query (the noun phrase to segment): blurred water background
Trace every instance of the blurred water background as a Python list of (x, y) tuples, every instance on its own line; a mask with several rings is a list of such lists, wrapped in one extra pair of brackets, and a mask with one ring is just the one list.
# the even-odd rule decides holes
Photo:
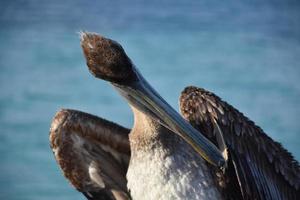
[(1, 1), (0, 7), (0, 132), (0, 199), (24, 200), (83, 199), (80, 193), (76, 192), (63, 177), (56, 163), (49, 147), (48, 134), (50, 122), (56, 111), (61, 108), (73, 108), (92, 113), (131, 127), (132, 123), (132, 113), (123, 99), (106, 83), (91, 76), (86, 67), (79, 43), (78, 31), (83, 30), (97, 32), (120, 42), (139, 69), (147, 79), (173, 107), (177, 108), (179, 94), (186, 85), (193, 85), (203, 87), (216, 93), (244, 113), (258, 124), (274, 139), (281, 142), (299, 161), (300, 129), (299, 117), (300, 111), (299, 101), (300, 97), (300, 1), (281, 0), (269, 1), (254, 0), (250, 1), (227, 1), (223, 3), (214, 0), (200, 1), (187, 0), (183, 1), (163, 0), (117, 1), (105, 0), (97, 1), (69, 0), (61, 1), (23, 0)]

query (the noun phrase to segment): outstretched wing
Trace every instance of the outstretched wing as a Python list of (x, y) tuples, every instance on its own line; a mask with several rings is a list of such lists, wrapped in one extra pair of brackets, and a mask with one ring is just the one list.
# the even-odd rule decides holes
[(238, 184), (231, 183), (227, 183), (229, 191), (235, 185), (239, 185), (244, 199), (300, 199), (299, 189), (300, 181), (300, 170), (298, 162), (294, 159), (292, 155), (279, 144), (266, 135), (261, 128), (257, 126), (250, 120), (237, 110), (212, 93), (200, 88), (192, 87), (186, 87), (182, 93), (180, 99), (180, 107), (183, 117), (189, 121), (194, 127), (198, 129), (214, 142), (216, 143), (216, 138), (215, 134), (216, 126), (219, 126), (222, 131), (229, 153), (229, 174), (236, 176), (236, 178), (229, 177), (230, 181), (234, 180), (238, 181)]
[(58, 112), (53, 119), (50, 130), (50, 145), (53, 151), (56, 160), (62, 170), (64, 175), (76, 189), (83, 193), (88, 199), (95, 200), (103, 199), (120, 200), (130, 199), (130, 195), (127, 188), (126, 172), (129, 164), (130, 154), (130, 149), (128, 135), (130, 130), (113, 123), (89, 114), (78, 111), (65, 109)]

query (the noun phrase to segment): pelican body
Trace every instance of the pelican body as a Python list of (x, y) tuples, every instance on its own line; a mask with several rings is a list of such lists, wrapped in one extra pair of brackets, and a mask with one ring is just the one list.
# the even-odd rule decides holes
[(223, 167), (225, 161), (222, 154), (217, 147), (208, 140), (188, 123), (166, 102), (159, 95), (148, 83), (137, 70), (120, 45), (114, 41), (99, 36), (95, 34), (87, 34), (83, 33), (81, 42), (89, 70), (97, 77), (111, 82), (115, 89), (127, 100), (133, 111), (134, 115), (134, 125), (129, 137), (131, 152), (131, 157), (127, 174), (128, 186), (132, 199), (221, 199), (221, 195), (215, 184), (207, 167), (202, 167), (206, 165), (202, 157), (212, 164), (218, 167)]
[(56, 159), (66, 177), (76, 189), (80, 191), (89, 199), (114, 199), (118, 200), (133, 199), (144, 200), (159, 199), (265, 199), (299, 199), (300, 172), (298, 162), (281, 145), (270, 138), (258, 127), (241, 113), (215, 95), (202, 89), (194, 87), (188, 87), (181, 93), (180, 102), (181, 116), (151, 87), (132, 63), (121, 46), (116, 42), (93, 33), (81, 33), (81, 45), (90, 71), (95, 77), (108, 81), (128, 102), (134, 113), (134, 124), (131, 130), (106, 120), (83, 112), (71, 110), (63, 110), (57, 113), (52, 123), (50, 131), (50, 142)]

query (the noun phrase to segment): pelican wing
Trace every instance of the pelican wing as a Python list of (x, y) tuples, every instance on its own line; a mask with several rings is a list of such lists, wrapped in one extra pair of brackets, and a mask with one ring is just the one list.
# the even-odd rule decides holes
[(50, 132), (50, 145), (53, 151), (56, 160), (62, 170), (64, 175), (77, 190), (81, 192), (89, 199), (109, 199), (120, 200), (131, 199), (127, 188), (126, 174), (129, 163), (130, 155), (130, 149), (128, 135), (130, 130), (113, 123), (89, 114), (73, 110), (60, 110), (55, 116), (52, 122)]
[(255, 124), (241, 113), (230, 105), (223, 101), (217, 96), (203, 89), (194, 87), (186, 87), (182, 93), (180, 99), (180, 107), (183, 117), (215, 143), (217, 139), (216, 130), (218, 125), (223, 133), (225, 142), (228, 148), (229, 156), (229, 166), (226, 173), (230, 181), (227, 185), (227, 191), (234, 191), (233, 187), (238, 186), (244, 199), (300, 199), (299, 192), (300, 172), (299, 164), (288, 151), (283, 148), (279, 143), (274, 141), (264, 133), (262, 129)]

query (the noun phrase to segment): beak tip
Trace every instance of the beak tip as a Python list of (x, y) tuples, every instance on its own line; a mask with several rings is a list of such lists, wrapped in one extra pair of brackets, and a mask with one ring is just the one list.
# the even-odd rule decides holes
[(218, 167), (219, 168), (224, 172), (227, 167), (227, 162), (223, 157), (219, 160), (217, 168)]

